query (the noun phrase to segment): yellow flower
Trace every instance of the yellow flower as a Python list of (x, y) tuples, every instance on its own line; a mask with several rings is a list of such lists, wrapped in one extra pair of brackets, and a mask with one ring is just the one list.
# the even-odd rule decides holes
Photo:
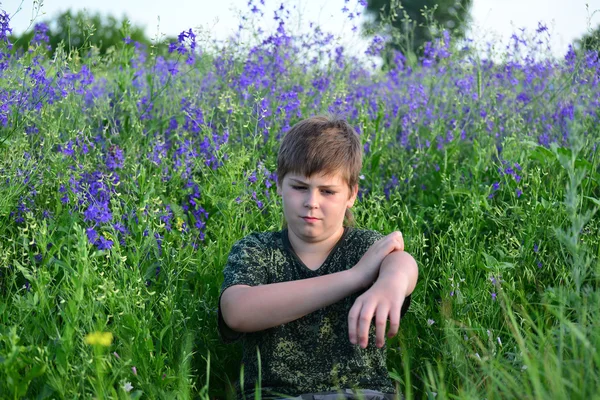
[(113, 334), (109, 332), (94, 332), (86, 335), (84, 340), (86, 344), (93, 345), (100, 345), (106, 347), (111, 346), (113, 339)]
[(178, 218), (180, 217), (176, 218), (176, 228), (181, 232), (183, 228), (184, 221), (180, 218)]

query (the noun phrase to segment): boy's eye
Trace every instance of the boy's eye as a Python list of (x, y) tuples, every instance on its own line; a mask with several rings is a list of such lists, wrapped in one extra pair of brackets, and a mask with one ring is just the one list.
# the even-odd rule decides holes
[[(304, 186), (294, 185), (290, 186), (295, 190), (299, 190), (298, 191), (302, 190), (306, 190), (306, 187)], [(333, 195), (337, 192), (335, 192), (331, 190), (321, 190), (321, 193), (327, 195)]]

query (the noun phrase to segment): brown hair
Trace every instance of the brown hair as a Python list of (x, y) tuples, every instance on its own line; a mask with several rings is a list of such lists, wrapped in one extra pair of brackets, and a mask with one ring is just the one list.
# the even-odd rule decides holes
[[(340, 171), (351, 191), (358, 183), (362, 162), (362, 148), (360, 139), (357, 133), (347, 121), (338, 117), (320, 116), (315, 116), (296, 123), (287, 133), (282, 140), (277, 158), (277, 180), (280, 187), (286, 174), (292, 173), (308, 177), (318, 173), (333, 174)], [(351, 209), (346, 209), (344, 225), (354, 225), (354, 219)]]

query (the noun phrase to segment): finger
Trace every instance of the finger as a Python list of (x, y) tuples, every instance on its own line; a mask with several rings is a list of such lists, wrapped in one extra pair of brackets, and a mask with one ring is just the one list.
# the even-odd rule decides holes
[(357, 335), (358, 318), (362, 308), (362, 303), (358, 298), (349, 312), (348, 317), (348, 325), (349, 339), (352, 344), (358, 344)]
[(389, 249), (389, 252), (396, 251), (394, 250), (403, 251), (404, 249), (404, 242), (402, 233), (400, 231), (396, 231), (389, 235), (391, 236), (390, 237), (391, 241), (390, 245), (393, 247)]
[(371, 323), (375, 310), (375, 304), (370, 302), (366, 302), (363, 306), (359, 316), (358, 323), (358, 342), (362, 348), (366, 348), (368, 344), (369, 332)]
[(385, 330), (388, 316), (389, 312), (389, 308), (386, 304), (381, 304), (377, 307), (376, 316), (376, 346), (379, 348), (383, 347), (385, 340)]
[(398, 240), (400, 244), (400, 251), (404, 251), (405, 245), (404, 247), (404, 242), (402, 233), (400, 232), (399, 232), (400, 234)]
[(401, 305), (403, 304), (399, 303), (401, 304), (395, 304), (391, 307), (389, 316), (390, 322), (388, 333), (388, 337), (393, 337), (397, 334), (399, 327), (400, 321)]
[(390, 242), (386, 249), (385, 250), (385, 256), (386, 256), (396, 251), (403, 251), (404, 249), (404, 244), (402, 240), (396, 239), (394, 241)]

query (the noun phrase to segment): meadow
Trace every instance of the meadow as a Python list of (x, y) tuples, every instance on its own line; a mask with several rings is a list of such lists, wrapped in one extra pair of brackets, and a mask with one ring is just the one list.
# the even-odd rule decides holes
[(600, 204), (600, 61), (597, 53), (571, 50), (560, 59), (547, 56), (548, 31), (542, 23), (536, 31), (516, 34), (508, 45), (477, 48), (473, 42), (440, 34), (416, 61), (394, 52), (383, 68), (375, 63), (384, 48), (382, 38), (375, 38), (364, 57), (355, 57), (321, 29), (299, 35), (286, 26), (286, 8), (276, 11), (274, 31), (252, 31), (250, 24), (226, 42), (209, 42), (187, 29), (164, 51), (131, 42), (124, 30), (122, 44), (101, 57), (93, 47), (82, 54), (61, 49), (50, 56), (41, 24), (28, 52), (11, 51), (8, 14), (0, 12), (0, 399), (149, 398), (232, 398), (233, 383), (240, 378), (241, 345), (224, 345), (218, 338), (216, 308), (225, 260), (233, 243), (251, 232), (281, 229), (281, 203), (276, 193), (275, 165), (279, 140), (289, 127), (306, 116), (333, 112), (347, 117), (365, 143), (359, 200), (354, 208), (358, 226), (386, 233), (399, 229), (420, 267), (419, 282), (397, 337), (387, 340), (389, 372), (407, 399), (600, 399), (600, 220), (595, 214)]

